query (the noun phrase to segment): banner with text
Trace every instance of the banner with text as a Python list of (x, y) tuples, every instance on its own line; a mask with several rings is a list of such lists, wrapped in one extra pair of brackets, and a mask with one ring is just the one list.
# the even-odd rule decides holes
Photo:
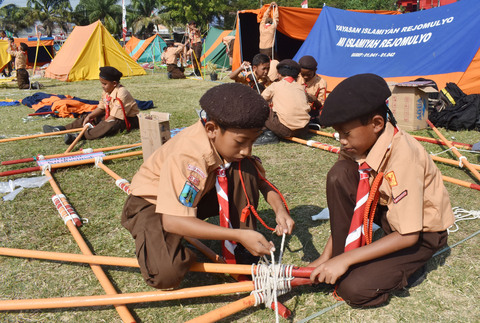
[(384, 77), (439, 74), (465, 71), (480, 47), (480, 20), (478, 16), (480, 9), (480, 1), (472, 0), (463, 0), (456, 3), (432, 9), (400, 15), (386, 15), (359, 13), (328, 7), (324, 7), (309, 35), (293, 59), (297, 61), (304, 55), (312, 55), (318, 62), (317, 73), (324, 75), (338, 77), (347, 77), (361, 73), (374, 73)]

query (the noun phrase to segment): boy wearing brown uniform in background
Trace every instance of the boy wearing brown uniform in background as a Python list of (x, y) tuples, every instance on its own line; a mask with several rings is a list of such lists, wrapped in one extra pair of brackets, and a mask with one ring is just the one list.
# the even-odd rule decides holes
[[(332, 126), (339, 133), (341, 148), (339, 159), (327, 174), (327, 202), (330, 213), (331, 234), (321, 256), (309, 265), (315, 268), (311, 275), (311, 281), (336, 284), (336, 291), (349, 305), (363, 307), (380, 305), (388, 300), (391, 291), (405, 288), (409, 283), (409, 278), (427, 262), (435, 252), (447, 244), (447, 228), (455, 222), (449, 198), (440, 172), (425, 149), (410, 135), (396, 127), (396, 122), (384, 101), (392, 94), (383, 78), (373, 74), (359, 74), (343, 80), (327, 97), (320, 119), (321, 126)], [(371, 229), (363, 225), (373, 221), (381, 226), (386, 235), (371, 243)], [(371, 200), (375, 193), (369, 190), (373, 181), (372, 188), (378, 187), (378, 208), (375, 201), (372, 205), (373, 211), (365, 214), (363, 207), (368, 210), (365, 201)]]
[(172, 41), (167, 41), (167, 47), (161, 56), (162, 61), (167, 65), (167, 77), (170, 79), (185, 79), (184, 71), (184, 66), (178, 67), (178, 60), (180, 56), (184, 49), (183, 45), (179, 43), (175, 43)]
[[(145, 162), (133, 178), (130, 187), (132, 192), (125, 204), (122, 216), (122, 225), (129, 230), (135, 240), (136, 253), (142, 274), (147, 284), (156, 288), (177, 287), (195, 259), (194, 253), (182, 245), (183, 236), (201, 239), (223, 240), (234, 258), (226, 258), (239, 263), (255, 263), (254, 256), (269, 254), (274, 245), (267, 241), (262, 234), (256, 231), (256, 220), (252, 213), (241, 219), (242, 212), (248, 205), (257, 206), (260, 190), (276, 214), (277, 234), (291, 234), (294, 223), (279, 195), (263, 178), (265, 172), (259, 160), (251, 157), (252, 145), (260, 133), (268, 114), (268, 106), (261, 96), (244, 85), (233, 83), (228, 83), (211, 88), (200, 98), (200, 104), (206, 113), (206, 118), (183, 130), (154, 152)], [(219, 216), (227, 218), (230, 225), (220, 226), (204, 222), (205, 218), (219, 214), (219, 204), (230, 212), (228, 216), (221, 212)], [(220, 192), (215, 188), (221, 187), (219, 176), (226, 176), (229, 188)], [(228, 196), (228, 207), (220, 201), (219, 196)]]
[(268, 76), (270, 65), (270, 60), (268, 56), (264, 54), (256, 54), (253, 58), (251, 63), (247, 61), (244, 61), (239, 68), (229, 73), (229, 77), (236, 82), (244, 84), (249, 86), (256, 91), (260, 93), (267, 87), (272, 83)]
[[(278, 8), (276, 3), (272, 2), (267, 9), (264, 14), (260, 23), (259, 28), (259, 52), (268, 56), (272, 59), (272, 58), (276, 58), (272, 55), (272, 51), (274, 44), (276, 29), (279, 21)], [(272, 9), (277, 9), (273, 11), (273, 19), (269, 16)]]
[(202, 53), (202, 40), (200, 31), (197, 27), (196, 21), (190, 21), (188, 25), (188, 33), (190, 48), (193, 50), (191, 60), (193, 65), (194, 71), (192, 74), (199, 76), (201, 75), (200, 70), (201, 66), (200, 61)]
[(311, 122), (318, 124), (318, 119), (326, 97), (326, 92), (327, 84), (325, 80), (316, 74), (317, 66), (316, 59), (309, 55), (307, 55), (300, 58), (299, 63), (301, 70), (299, 75), (297, 81), (300, 85), (304, 86), (307, 95), (307, 99), (311, 107), (310, 115), (311, 117)]
[(28, 45), (24, 43), (21, 43), (18, 49), (14, 43), (13, 37), (9, 39), (10, 46), (7, 50), (8, 54), (15, 58), (15, 64), (17, 83), (19, 89), (30, 89), (30, 84), (28, 71), (26, 70), (27, 64), (27, 56), (26, 52), (28, 48)]

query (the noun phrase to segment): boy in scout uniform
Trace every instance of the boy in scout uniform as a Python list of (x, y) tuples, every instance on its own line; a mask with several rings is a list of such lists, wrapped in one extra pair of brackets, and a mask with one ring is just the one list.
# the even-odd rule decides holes
[(307, 97), (308, 102), (311, 108), (309, 113), (311, 117), (310, 122), (317, 123), (318, 125), (318, 118), (326, 97), (326, 92), (327, 84), (325, 80), (316, 74), (317, 66), (317, 62), (314, 57), (307, 55), (300, 58), (299, 63), (301, 70), (297, 80), (298, 83), (304, 87)]
[(268, 131), (281, 138), (296, 136), (300, 136), (307, 132), (307, 125), (310, 120), (309, 110), (310, 110), (304, 89), (296, 80), (300, 71), (300, 67), (298, 63), (289, 59), (284, 59), (277, 66), (277, 70), (282, 80), (273, 83), (262, 93), (262, 97), (266, 100), (271, 103), (271, 109), (269, 117), (265, 124), (267, 130), (257, 142), (258, 145), (268, 143), (271, 135)]
[[(268, 56), (272, 59), (272, 49), (274, 45), (276, 29), (279, 22), (279, 17), (277, 4), (275, 2), (271, 2), (264, 14), (259, 25), (259, 52)], [(277, 10), (273, 10), (273, 19), (269, 16), (273, 8)]]
[[(130, 187), (132, 193), (125, 203), (122, 215), (122, 225), (129, 230), (135, 240), (137, 257), (143, 277), (148, 285), (160, 289), (177, 287), (195, 259), (194, 252), (182, 245), (183, 236), (200, 239), (223, 240), (231, 258), (226, 262), (249, 263), (255, 262), (254, 257), (269, 254), (274, 244), (266, 240), (263, 235), (256, 231), (256, 220), (251, 209), (257, 205), (260, 190), (276, 215), (276, 232), (280, 235), (284, 233), (291, 234), (294, 224), (278, 192), (264, 180), (265, 172), (258, 159), (251, 156), (253, 143), (260, 133), (269, 112), (268, 106), (261, 96), (246, 86), (236, 83), (228, 83), (211, 88), (199, 100), (206, 117), (180, 132), (154, 152), (143, 164), (133, 178)], [(219, 203), (222, 207), (220, 226), (204, 221), (205, 218), (219, 214)], [(226, 176), (228, 189), (223, 189), (219, 179)], [(221, 223), (227, 218), (226, 225)], [(225, 196), (228, 201), (225, 207)], [(227, 216), (224, 210), (230, 211)]]
[[(114, 135), (121, 131), (125, 130), (138, 129), (139, 125), (137, 116), (140, 111), (135, 100), (126, 88), (120, 84), (120, 80), (122, 73), (115, 68), (110, 66), (100, 67), (99, 79), (103, 89), (102, 97), (96, 109), (87, 114), (83, 114), (73, 122), (65, 126), (54, 126), (44, 125), (43, 132), (51, 132), (78, 128), (82, 128), (87, 122), (95, 126), (86, 130), (82, 139), (92, 140)], [(71, 144), (76, 138), (78, 134), (65, 134), (64, 140), (65, 144)]]
[[(272, 83), (268, 76), (270, 67), (270, 59), (267, 55), (263, 54), (256, 54), (253, 58), (251, 63), (247, 61), (243, 62), (240, 67), (230, 73), (229, 77), (236, 82), (244, 84), (249, 86), (256, 91), (262, 92), (267, 87)], [(251, 70), (253, 73), (250, 72), (250, 67), (251, 65)]]
[[(336, 293), (352, 306), (363, 307), (374, 306), (387, 302), (390, 292), (408, 286), (410, 277), (426, 263), (436, 251), (447, 244), (447, 229), (454, 221), (449, 197), (440, 172), (424, 148), (407, 133), (396, 127), (394, 118), (384, 101), (392, 94), (383, 78), (373, 74), (359, 74), (343, 80), (327, 97), (320, 119), (321, 126), (332, 126), (340, 135), (341, 150), (339, 158), (327, 175), (327, 202), (330, 213), (331, 234), (321, 256), (310, 264), (314, 269), (311, 275), (311, 281), (336, 284)], [(371, 243), (366, 237), (371, 229), (355, 225), (357, 209), (366, 205), (361, 197), (371, 199), (377, 192), (379, 200), (371, 203), (378, 208), (372, 212), (373, 221), (381, 226), (386, 235)], [(365, 189), (360, 183), (367, 184), (365, 196), (361, 191)], [(370, 190), (370, 185), (379, 190)]]
[(175, 43), (171, 40), (167, 41), (167, 46), (161, 56), (162, 61), (167, 65), (167, 74), (169, 79), (182, 79), (186, 78), (184, 72), (184, 66), (178, 67), (178, 60), (180, 56), (184, 49), (184, 45), (180, 43)]

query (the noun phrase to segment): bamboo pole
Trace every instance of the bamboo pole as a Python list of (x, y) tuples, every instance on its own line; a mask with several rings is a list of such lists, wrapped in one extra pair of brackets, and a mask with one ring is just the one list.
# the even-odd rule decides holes
[(205, 314), (188, 321), (185, 323), (198, 323), (215, 322), (248, 308), (254, 306), (256, 302), (255, 298), (256, 297), (252, 294), (248, 296), (236, 301), (216, 309)]
[[(133, 144), (130, 144), (100, 148), (92, 149), (83, 149), (79, 151), (66, 153), (62, 153), (50, 155), (43, 156), (43, 159), (48, 159), (61, 157), (74, 156), (78, 156), (91, 153), (99, 152), (103, 152), (110, 151), (118, 149), (125, 149), (129, 148), (140, 147), (142, 143), (137, 143)], [(28, 162), (32, 162), (40, 159), (40, 155), (36, 155), (38, 156), (8, 161), (2, 161), (0, 165), (8, 165)]]
[(294, 137), (287, 137), (284, 139), (299, 143), (309, 146), (328, 151), (330, 152), (339, 153), (340, 149), (341, 148), (337, 147), (319, 142), (311, 140), (305, 140), (300, 138)]
[[(95, 275), (99, 281), (102, 287), (108, 295), (116, 295), (117, 293), (114, 287), (103, 270), (99, 265), (95, 265), (91, 264), (90, 266)], [(66, 222), (67, 227), (78, 245), (82, 253), (86, 255), (93, 255), (93, 254), (83, 238), (77, 228), (71, 220)], [(126, 322), (135, 322), (135, 320), (131, 314), (126, 306), (119, 303), (120, 304), (115, 304), (115, 308), (123, 321)], [(62, 193), (49, 170), (45, 170), (45, 175), (49, 178), (49, 182), (56, 195), (60, 195)], [(35, 303), (30, 303), (28, 299), (26, 302), (33, 305)], [(32, 309), (42, 307), (29, 307)]]
[[(129, 304), (161, 301), (191, 298), (213, 296), (224, 294), (250, 292), (254, 290), (254, 285), (252, 281), (230, 283), (214, 285), (187, 288), (170, 291), (163, 291), (159, 290), (147, 292), (116, 294), (99, 295), (91, 296), (65, 297), (56, 298), (38, 299), (8, 300), (0, 301), (0, 311), (24, 310), (59, 308), (96, 306), (106, 306), (111, 305), (116, 306), (126, 306), (120, 304)], [(130, 322), (134, 321), (133, 316)]]
[(35, 138), (51, 136), (59, 135), (69, 133), (78, 132), (82, 130), (82, 128), (77, 128), (73, 129), (65, 130), (55, 132), (45, 133), (40, 134), (23, 136), (10, 138), (0, 139), (0, 143), (13, 141), (30, 139)]
[[(91, 158), (89, 159), (53, 164), (50, 165), (51, 169), (56, 169), (60, 168), (76, 166), (83, 165), (91, 163), (95, 163), (95, 158)], [(42, 170), (42, 167), (38, 166), (27, 168), (13, 170), (9, 171), (0, 172), (0, 177), (29, 172), (38, 171)], [(138, 151), (134, 152), (124, 153), (114, 155), (106, 156), (102, 157), (103, 161), (107, 160), (111, 160), (126, 157), (137, 156), (142, 154), (142, 151)]]
[(457, 148), (452, 145), (450, 141), (448, 141), (438, 129), (432, 124), (430, 120), (426, 119), (427, 124), (431, 127), (434, 132), (438, 135), (440, 139), (444, 141), (445, 143), (466, 167), (473, 173), (476, 178), (480, 181), (480, 174), (470, 163), (463, 155), (461, 155)]
[[(480, 185), (475, 184), (464, 181), (450, 177), (442, 175), (443, 180), (461, 186), (474, 189), (476, 190), (480, 190)], [(331, 148), (326, 149), (323, 147), (316, 147), (318, 146), (316, 145), (311, 144), (307, 144), (307, 141), (299, 138), (294, 137), (288, 138), (284, 138), (290, 140), (294, 142), (300, 143), (313, 147), (318, 148), (332, 152), (338, 153), (339, 149), (338, 147), (331, 146), (329, 147), (338, 148), (337, 152), (336, 149), (329, 149)], [(445, 162), (444, 159), (449, 160), (449, 162), (447, 162), (453, 165), (459, 166), (458, 162), (444, 158), (438, 157), (439, 156), (430, 155), (434, 161), (435, 160)], [(319, 143), (321, 145), (317, 145), (319, 146), (320, 146), (324, 145), (328, 147), (330, 145), (327, 145)]]
[[(449, 164), (455, 166), (460, 167), (459, 162), (459, 161), (447, 158), (442, 157), (435, 155), (430, 154), (430, 157), (435, 161), (441, 162), (447, 164)], [(480, 171), (480, 166), (475, 164), (472, 164), (472, 167), (479, 171)]]
[(70, 145), (65, 151), (64, 153), (68, 153), (72, 151), (76, 144), (79, 142), (86, 131), (88, 129), (91, 127), (91, 124), (88, 123), (84, 125), (82, 130), (81, 131)]
[[(412, 135), (412, 137), (413, 137), (419, 141), (422, 141), (436, 144), (445, 145), (447, 144), (444, 141), (439, 139), (426, 137), (422, 136)], [(452, 140), (452, 145), (458, 148), (471, 150), (472, 149), (472, 145), (470, 144), (458, 142), (453, 142)], [(328, 137), (336, 138), (335, 137), (333, 133), (325, 132), (313, 129), (309, 129), (310, 132), (316, 134)]]

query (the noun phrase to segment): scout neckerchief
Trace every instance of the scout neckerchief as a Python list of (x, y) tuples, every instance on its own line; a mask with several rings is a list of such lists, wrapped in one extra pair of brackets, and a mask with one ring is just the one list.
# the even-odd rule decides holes
[[(130, 131), (131, 127), (131, 126), (127, 118), (124, 106), (122, 101), (118, 98), (116, 98), (116, 101), (118, 101), (120, 105), (124, 118), (124, 119), (126, 126), (127, 131)], [(105, 111), (105, 121), (110, 115), (110, 104), (112, 100), (112, 97), (108, 94), (106, 94), (105, 103), (106, 104)]]
[[(225, 164), (227, 165), (222, 165), (217, 168), (217, 173), (215, 186), (216, 188), (219, 207), (220, 222), (220, 226), (223, 227), (233, 229), (230, 220), (229, 208), (228, 195), (228, 184), (226, 174), (226, 170), (231, 164)], [(235, 258), (235, 254), (236, 242), (227, 240), (224, 240), (222, 244), (222, 253), (227, 263), (232, 264), (236, 264)]]
[(366, 244), (365, 234), (363, 228), (363, 222), (365, 210), (365, 206), (368, 198), (370, 189), (369, 178), (369, 174), (372, 169), (368, 165), (365, 161), (359, 167), (358, 171), (360, 175), (356, 197), (356, 203), (348, 235), (345, 242), (345, 252), (362, 246)]

